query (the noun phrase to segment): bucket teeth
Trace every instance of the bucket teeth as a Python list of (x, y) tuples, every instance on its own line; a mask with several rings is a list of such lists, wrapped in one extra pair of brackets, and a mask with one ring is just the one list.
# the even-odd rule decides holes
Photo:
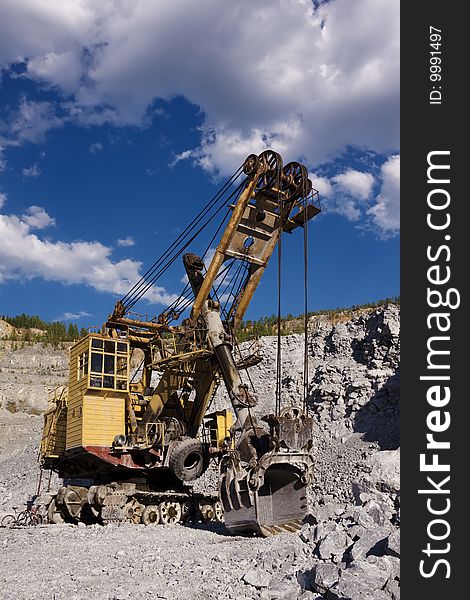
[(286, 531), (293, 532), (294, 532), (298, 530), (298, 527), (293, 524), (289, 523), (287, 523), (283, 525), (283, 527)]
[(291, 533), (295, 533), (296, 531), (300, 530), (302, 522), (297, 519), (282, 524), (278, 524), (269, 526), (260, 526), (261, 534), (265, 537), (270, 537), (279, 533), (287, 532)]

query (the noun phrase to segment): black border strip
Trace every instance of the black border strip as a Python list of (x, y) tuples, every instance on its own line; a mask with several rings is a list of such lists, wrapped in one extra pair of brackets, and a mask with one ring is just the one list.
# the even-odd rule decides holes
[[(402, 344), (402, 462), (402, 509), (401, 578), (403, 598), (463, 598), (465, 558), (456, 548), (469, 534), (467, 491), (467, 442), (470, 438), (469, 400), (465, 375), (468, 370), (466, 343), (469, 330), (466, 304), (469, 270), (467, 266), (469, 227), (465, 208), (470, 204), (463, 182), (469, 167), (464, 164), (463, 139), (468, 129), (468, 111), (463, 109), (468, 68), (466, 64), (468, 29), (460, 3), (428, 2), (401, 4), (401, 116), (402, 120), (401, 181), (402, 285), (401, 296)], [(427, 448), (428, 434), (445, 445), (437, 449)], [(430, 163), (450, 166), (448, 170), (437, 167), (428, 171)], [(434, 471), (426, 470), (433, 460), (440, 465)], [(430, 295), (427, 289), (441, 293), (444, 302), (440, 305), (438, 293)], [(431, 354), (437, 348), (450, 354)], [(443, 306), (446, 298), (455, 308)], [(426, 455), (420, 470), (420, 454)], [(432, 77), (433, 72), (439, 73), (443, 79)], [(441, 203), (442, 209), (429, 207)], [(439, 312), (443, 317), (429, 317)], [(431, 67), (439, 63), (441, 70)]]

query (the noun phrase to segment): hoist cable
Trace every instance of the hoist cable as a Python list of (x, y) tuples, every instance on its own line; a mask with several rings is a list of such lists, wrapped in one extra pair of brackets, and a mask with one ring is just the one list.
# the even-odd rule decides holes
[(126, 309), (131, 308), (156, 282), (168, 269), (201, 232), (220, 211), (224, 208), (224, 204), (222, 204), (213, 215), (206, 220), (206, 221), (186, 243), (180, 248), (176, 248), (173, 255), (169, 257), (166, 263), (162, 267), (160, 264), (160, 270), (155, 273), (150, 280), (147, 281), (144, 287), (140, 289), (138, 293), (130, 299), (127, 300), (125, 304)]
[(195, 224), (215, 203), (220, 195), (224, 193), (226, 188), (234, 179), (239, 177), (240, 172), (239, 168), (224, 185), (209, 201), (202, 209), (199, 213), (171, 245), (158, 260), (154, 262), (152, 266), (147, 270), (141, 278), (126, 294), (121, 300), (122, 302), (133, 294), (136, 289), (154, 271), (157, 266), (175, 246), (177, 244), (184, 238), (186, 234)]
[[(303, 409), (308, 415), (308, 380), (309, 376), (308, 351), (308, 224), (307, 205), (308, 201), (306, 197), (304, 197), (303, 249), (304, 255), (304, 353), (303, 376)], [(306, 183), (304, 185), (305, 188)]]
[[(178, 247), (215, 206), (222, 197), (233, 180), (240, 176), (241, 166), (225, 184), (219, 191), (200, 212), (156, 262), (151, 266), (141, 278), (127, 293), (121, 300), (125, 306), (135, 303), (147, 291), (150, 286), (147, 284), (153, 285), (158, 277), (161, 276), (161, 272), (154, 274), (161, 266), (163, 262), (176, 252), (175, 260), (187, 246), (186, 244), (182, 250), (178, 250)], [(221, 205), (213, 216), (208, 218), (203, 227), (198, 230), (198, 234), (218, 213), (224, 205), (226, 201), (230, 200), (234, 195), (240, 191), (245, 184), (245, 179), (234, 191), (229, 197), (228, 200), (224, 199)], [(174, 259), (170, 259), (170, 265)], [(193, 242), (194, 236), (191, 239)]]
[[(206, 221), (181, 248), (175, 250), (173, 256), (169, 257), (166, 263), (162, 266), (158, 272), (154, 274), (150, 280), (148, 280), (144, 288), (139, 291), (137, 295), (126, 301), (125, 306), (126, 310), (128, 310), (134, 306), (136, 302), (142, 298), (142, 297), (150, 288), (168, 269), (184, 251), (198, 236), (204, 229), (217, 215), (225, 206), (225, 201), (217, 209), (212, 216), (208, 217)], [(237, 190), (231, 195), (233, 196), (238, 190)]]
[(280, 192), (280, 175), (278, 171), (277, 193), (279, 220), (278, 248), (277, 259), (277, 283), (278, 287), (277, 292), (277, 345), (276, 368), (276, 415), (280, 415), (281, 405), (282, 368), (281, 361), (282, 357), (281, 348), (281, 300), (282, 268), (282, 229), (283, 225), (282, 220), (283, 215)]

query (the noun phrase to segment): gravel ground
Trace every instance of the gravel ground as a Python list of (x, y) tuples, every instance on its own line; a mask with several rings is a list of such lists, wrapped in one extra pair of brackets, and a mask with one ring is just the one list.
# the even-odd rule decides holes
[[(296, 571), (309, 567), (312, 561), (312, 551), (297, 535), (283, 534), (270, 539), (232, 537), (225, 534), (223, 526), (212, 527), (213, 531), (179, 526), (86, 526), (56, 525), (14, 530), (0, 529), (0, 543), (2, 547), (1, 585), (0, 598), (8, 600), (81, 600), (93, 598), (107, 600), (122, 600), (142, 598), (187, 599), (191, 600), (261, 598), (309, 598), (318, 596), (310, 592), (303, 593), (295, 577)], [(266, 564), (271, 572), (265, 570)]]

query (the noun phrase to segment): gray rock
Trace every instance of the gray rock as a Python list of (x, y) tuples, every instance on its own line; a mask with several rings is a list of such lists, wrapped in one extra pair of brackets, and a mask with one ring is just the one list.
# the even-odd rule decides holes
[(340, 531), (333, 531), (321, 540), (317, 548), (320, 558), (327, 560), (333, 559), (336, 563), (340, 561), (346, 549), (353, 541), (348, 537), (344, 531), (338, 530)]
[(369, 515), (367, 511), (362, 507), (359, 507), (354, 510), (352, 514), (353, 521), (364, 528), (371, 528), (375, 526), (375, 523), (371, 515)]
[(245, 583), (254, 587), (259, 588), (267, 588), (271, 579), (271, 575), (264, 571), (257, 569), (250, 569), (244, 574), (242, 578)]
[(384, 526), (390, 522), (395, 512), (394, 506), (389, 499), (385, 497), (383, 502), (379, 498), (367, 500), (363, 507), (365, 513), (370, 517), (374, 524)]
[(341, 529), (335, 521), (330, 520), (324, 521), (318, 524), (318, 525), (315, 529), (315, 542), (322, 539), (333, 532), (341, 530)]
[(390, 534), (387, 539), (387, 544), (386, 553), (392, 556), (400, 557), (400, 529), (397, 529)]
[(301, 528), (299, 532), (299, 535), (302, 540), (306, 543), (313, 544), (316, 540), (316, 534), (315, 536), (316, 527), (314, 526), (309, 525), (308, 523), (304, 523)]
[(392, 600), (400, 600), (400, 585), (399, 581), (395, 580), (389, 580), (386, 585), (384, 589), (387, 593), (391, 596)]
[(366, 530), (362, 536), (354, 544), (350, 552), (352, 560), (356, 561), (364, 559), (369, 555), (381, 556), (385, 553), (387, 545), (387, 541), (389, 530), (385, 528), (376, 527), (373, 529)]
[(368, 465), (372, 467), (370, 475), (364, 482), (364, 491), (375, 490), (395, 494), (400, 492), (400, 449), (396, 450), (379, 452), (368, 459)]
[(342, 570), (339, 581), (327, 592), (327, 596), (328, 600), (390, 600), (390, 598), (386, 593), (382, 591), (388, 580), (388, 574), (376, 565), (363, 561), (354, 564), (348, 569)]
[(329, 589), (339, 580), (340, 570), (337, 566), (330, 563), (316, 564), (311, 571), (311, 585), (314, 591), (321, 593), (325, 593)]
[(400, 561), (397, 557), (387, 556), (377, 556), (371, 555), (367, 557), (366, 562), (377, 566), (387, 574), (388, 580), (400, 579)]

